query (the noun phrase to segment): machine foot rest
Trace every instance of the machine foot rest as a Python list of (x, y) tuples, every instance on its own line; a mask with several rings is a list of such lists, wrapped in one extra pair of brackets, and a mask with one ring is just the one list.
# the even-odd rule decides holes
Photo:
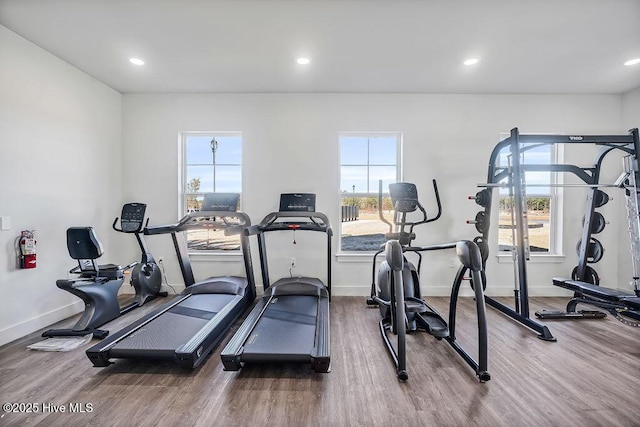
[(599, 311), (585, 310), (581, 310), (573, 312), (569, 312), (556, 310), (541, 310), (535, 312), (536, 317), (542, 319), (576, 319), (585, 318), (583, 319), (592, 318), (602, 318), (606, 317), (606, 313)]
[(430, 312), (424, 313), (416, 313), (416, 318), (424, 329), (430, 334), (439, 339), (449, 337), (449, 329), (447, 323), (438, 314)]
[(423, 302), (419, 301), (416, 301), (409, 300), (405, 301), (405, 311), (408, 313), (426, 313), (428, 312), (428, 308)]

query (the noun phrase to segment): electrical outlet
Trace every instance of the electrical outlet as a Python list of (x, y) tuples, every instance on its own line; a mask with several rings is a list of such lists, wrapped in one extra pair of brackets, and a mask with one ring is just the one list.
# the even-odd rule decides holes
[(291, 257), (290, 260), (290, 266), (291, 268), (295, 268), (296, 266), (296, 259), (295, 257)]

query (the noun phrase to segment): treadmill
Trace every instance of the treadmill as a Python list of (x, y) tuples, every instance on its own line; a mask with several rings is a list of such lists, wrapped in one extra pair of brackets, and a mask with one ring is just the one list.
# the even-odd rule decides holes
[[(325, 214), (315, 211), (315, 194), (282, 194), (280, 202), (280, 211), (268, 214), (261, 223), (245, 230), (246, 235), (257, 235), (264, 289), (263, 297), (259, 301), (224, 349), (221, 354), (224, 370), (231, 371), (238, 371), (247, 363), (271, 363), (276, 362), (309, 363), (315, 372), (325, 373), (330, 370), (329, 307), (331, 284), (331, 244), (332, 230), (328, 219)], [(325, 233), (327, 237), (327, 286), (318, 278), (304, 277), (284, 277), (271, 284), (269, 278), (265, 239), (265, 234), (274, 231), (308, 231)]]
[[(248, 215), (236, 211), (239, 195), (230, 193), (209, 193), (204, 196), (201, 211), (188, 214), (175, 224), (147, 227), (143, 230), (145, 235), (171, 234), (186, 287), (177, 297), (87, 350), (86, 354), (96, 368), (111, 365), (111, 359), (152, 359), (172, 361), (182, 367), (193, 368), (199, 366), (220, 342), (234, 322), (255, 301), (256, 293), (248, 236), (242, 231), (251, 225)], [(201, 229), (225, 230), (225, 235), (240, 235), (246, 277), (227, 276), (210, 278), (201, 282), (195, 283), (183, 231)]]

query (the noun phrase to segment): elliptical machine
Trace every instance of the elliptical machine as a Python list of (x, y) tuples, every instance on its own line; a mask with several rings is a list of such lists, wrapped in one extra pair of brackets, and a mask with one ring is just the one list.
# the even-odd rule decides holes
[[(428, 218), (426, 211), (419, 201), (416, 186), (411, 183), (397, 183), (388, 185), (394, 209), (393, 223), (386, 220), (382, 213), (382, 187), (380, 183), (379, 202), (380, 219), (389, 225), (390, 231), (385, 237), (388, 241), (386, 245), (374, 255), (372, 273), (371, 298), (367, 300), (367, 305), (378, 305), (382, 317), (379, 323), (381, 335), (397, 369), (397, 378), (402, 381), (409, 379), (406, 368), (406, 333), (422, 330), (432, 335), (439, 340), (445, 339), (473, 369), (481, 382), (489, 381), (490, 376), (487, 370), (488, 353), (486, 320), (482, 271), (482, 258), (479, 248), (475, 243), (466, 240), (436, 245), (414, 247), (410, 244), (416, 237), (413, 230), (415, 226), (435, 221), (441, 216), (442, 209), (436, 182), (432, 180), (438, 209), (436, 217)], [(453, 282), (449, 310), (449, 318), (448, 322), (430, 305), (421, 297), (420, 280), (419, 275), (422, 262), (422, 252), (439, 250), (455, 249), (461, 264)], [(470, 271), (470, 283), (475, 295), (478, 330), (478, 362), (462, 347), (456, 342), (455, 327), (458, 294), (467, 271)], [(405, 255), (408, 251), (418, 255), (418, 267), (408, 261)], [(407, 214), (419, 210), (423, 217), (416, 221), (408, 221)], [(384, 252), (387, 259), (381, 263), (376, 279), (376, 257)], [(398, 335), (395, 347), (391, 342), (390, 334)]]
[[(46, 337), (81, 336), (92, 334), (95, 338), (104, 339), (110, 332), (96, 328), (134, 309), (159, 296), (166, 297), (168, 292), (161, 292), (162, 276), (159, 268), (148, 249), (141, 233), (146, 209), (146, 205), (141, 203), (128, 203), (123, 206), (120, 218), (116, 218), (112, 226), (118, 232), (135, 234), (142, 253), (141, 261), (132, 263), (124, 267), (113, 264), (99, 265), (96, 260), (103, 255), (102, 245), (93, 227), (72, 227), (67, 230), (67, 245), (70, 257), (78, 261), (78, 265), (69, 272), (80, 275), (74, 279), (61, 279), (56, 281), (56, 286), (75, 295), (84, 301), (85, 309), (80, 318), (71, 329), (53, 329), (45, 331), (41, 336)], [(118, 301), (118, 292), (124, 281), (124, 272), (132, 268), (131, 283), (135, 290), (135, 299), (129, 304), (121, 308)], [(115, 227), (119, 219), (121, 224), (120, 228)]]

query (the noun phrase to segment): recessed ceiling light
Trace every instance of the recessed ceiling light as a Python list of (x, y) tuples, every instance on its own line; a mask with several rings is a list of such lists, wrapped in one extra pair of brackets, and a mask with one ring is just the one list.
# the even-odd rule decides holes
[(478, 64), (479, 60), (478, 58), (469, 58), (462, 63), (467, 66)]
[(296, 62), (301, 65), (306, 65), (310, 63), (310, 59), (305, 57), (299, 57)]
[(640, 58), (637, 58), (629, 60), (624, 63), (625, 66), (629, 66), (633, 65), (640, 64)]
[(134, 58), (130, 58), (129, 60), (132, 64), (137, 65), (139, 66), (144, 65), (145, 62), (142, 59), (133, 57)]

